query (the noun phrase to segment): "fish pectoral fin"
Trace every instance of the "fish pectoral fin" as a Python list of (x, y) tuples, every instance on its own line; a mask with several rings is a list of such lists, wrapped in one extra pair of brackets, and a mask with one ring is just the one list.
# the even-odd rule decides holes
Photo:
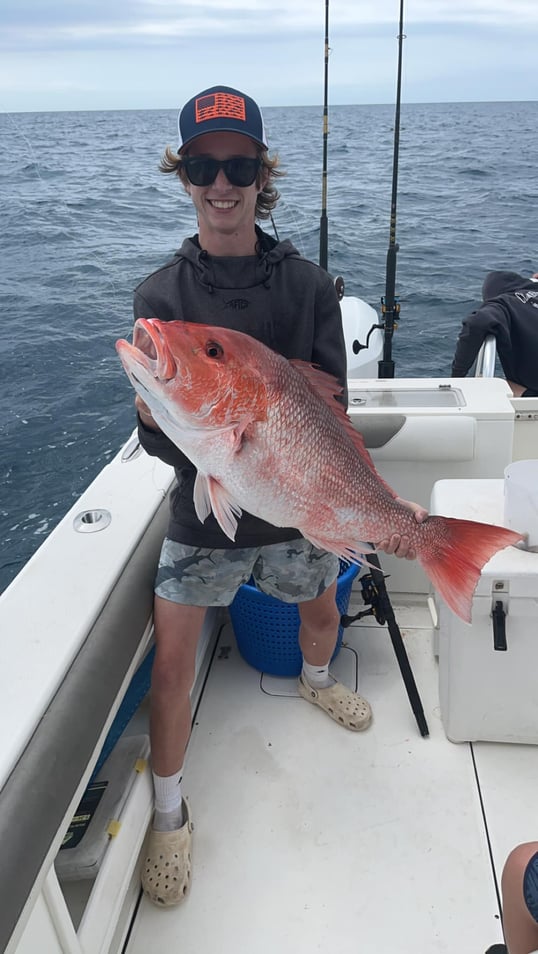
[(254, 421), (254, 417), (251, 415), (243, 419), (233, 426), (231, 430), (232, 442), (232, 451), (237, 454), (242, 448), (244, 441), (244, 436), (247, 429)]
[(193, 498), (196, 513), (200, 521), (204, 522), (211, 510), (223, 532), (234, 542), (237, 529), (237, 517), (241, 517), (242, 511), (219, 481), (210, 475), (205, 475), (198, 472), (195, 481)]
[(211, 511), (211, 502), (209, 493), (208, 482), (206, 476), (198, 472), (195, 479), (193, 494), (193, 498), (196, 514), (199, 520), (203, 523)]
[(241, 516), (242, 510), (225, 489), (216, 479), (209, 477), (208, 482), (211, 506), (216, 519), (224, 533), (234, 542), (237, 529), (237, 517)]

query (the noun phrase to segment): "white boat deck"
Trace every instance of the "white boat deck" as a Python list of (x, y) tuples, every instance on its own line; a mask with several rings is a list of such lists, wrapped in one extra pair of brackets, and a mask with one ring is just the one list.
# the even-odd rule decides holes
[(497, 890), (490, 855), (490, 843), (498, 880), (506, 855), (515, 843), (534, 836), (536, 747), (493, 744), (452, 744), (445, 736), (439, 714), (437, 664), (432, 648), (432, 625), (425, 603), (393, 600), (428, 722), (430, 738), (420, 737), (387, 630), (368, 618), (351, 626), (332, 671), (353, 687), (360, 655), (360, 690), (372, 703), (375, 721), (365, 733), (348, 733), (296, 694), (294, 681), (263, 677), (240, 658), (230, 625), (223, 630), (196, 717), (188, 753), (184, 786), (191, 803), (194, 823), (194, 874), (190, 898), (177, 909), (159, 910), (142, 898), (125, 954), (174, 949), (184, 954), (218, 954), (330, 951), (334, 954), (425, 954), (429, 952), (480, 954), (502, 937)]

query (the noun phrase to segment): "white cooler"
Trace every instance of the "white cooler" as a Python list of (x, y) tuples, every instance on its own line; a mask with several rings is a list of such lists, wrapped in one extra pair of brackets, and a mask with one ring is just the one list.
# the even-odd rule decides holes
[[(442, 722), (447, 736), (453, 742), (481, 740), (503, 742), (538, 743), (538, 553), (510, 546), (496, 554), (484, 567), (473, 598), (472, 625), (466, 624), (447, 608), (438, 595), (434, 595), (439, 621), (439, 690)], [(442, 480), (435, 483), (431, 499), (431, 513), (504, 525), (504, 479), (480, 480)]]

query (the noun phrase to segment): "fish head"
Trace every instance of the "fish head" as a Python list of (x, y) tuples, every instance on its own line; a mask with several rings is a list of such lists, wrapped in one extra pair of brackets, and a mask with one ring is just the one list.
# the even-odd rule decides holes
[(124, 340), (116, 341), (116, 349), (131, 383), (152, 411), (154, 418), (164, 429), (163, 420), (170, 419), (177, 424), (199, 428), (208, 427), (215, 428), (228, 427), (244, 419), (262, 420), (266, 418), (267, 394), (263, 375), (258, 366), (257, 355), (259, 342), (249, 336), (229, 329), (182, 321), (165, 322), (152, 318), (135, 321), (132, 344)]

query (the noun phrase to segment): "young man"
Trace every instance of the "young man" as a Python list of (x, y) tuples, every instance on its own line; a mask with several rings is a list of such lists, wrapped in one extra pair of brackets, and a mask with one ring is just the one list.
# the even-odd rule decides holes
[[(299, 693), (352, 731), (364, 730), (372, 719), (368, 702), (329, 676), (328, 666), (336, 644), (339, 616), (335, 603), (339, 559), (310, 545), (295, 529), (274, 527), (251, 515), (243, 514), (233, 543), (224, 535), (211, 514), (203, 524), (197, 519), (193, 505), (194, 466), (156, 426), (147, 406), (137, 397), (139, 436), (145, 450), (175, 467), (178, 483), (172, 497), (170, 525), (163, 545), (155, 587), (154, 621), (156, 650), (151, 687), (151, 746), (155, 796), (155, 813), (143, 862), (142, 885), (152, 902), (165, 906), (179, 903), (189, 890), (191, 871), (190, 850), (192, 829), (188, 806), (181, 794), (182, 765), (191, 727), (190, 694), (194, 677), (196, 649), (207, 606), (229, 606), (240, 585), (253, 576), (261, 590), (300, 607), (300, 643), (305, 663), (298, 685)], [(250, 334), (287, 357), (316, 363), (346, 386), (346, 358), (339, 303), (330, 275), (302, 257), (289, 241), (277, 241), (256, 226), (256, 219), (268, 218), (279, 197), (275, 187), (278, 159), (269, 157), (262, 117), (255, 101), (239, 91), (220, 85), (197, 94), (184, 106), (179, 117), (179, 152), (167, 148), (160, 169), (178, 176), (197, 211), (199, 233), (185, 240), (173, 259), (139, 285), (134, 295), (134, 316), (223, 325)], [(389, 552), (413, 558), (406, 538), (393, 537), (380, 545)], [(419, 521), (427, 512), (411, 504)]]
[(465, 376), (473, 364), (486, 337), (492, 334), (496, 340), (496, 347), (506, 380), (515, 396), (538, 396), (538, 286), (536, 273), (529, 280), (514, 272), (503, 271), (492, 271), (486, 276), (482, 289), (483, 304), (463, 321), (452, 366), (452, 377)]

